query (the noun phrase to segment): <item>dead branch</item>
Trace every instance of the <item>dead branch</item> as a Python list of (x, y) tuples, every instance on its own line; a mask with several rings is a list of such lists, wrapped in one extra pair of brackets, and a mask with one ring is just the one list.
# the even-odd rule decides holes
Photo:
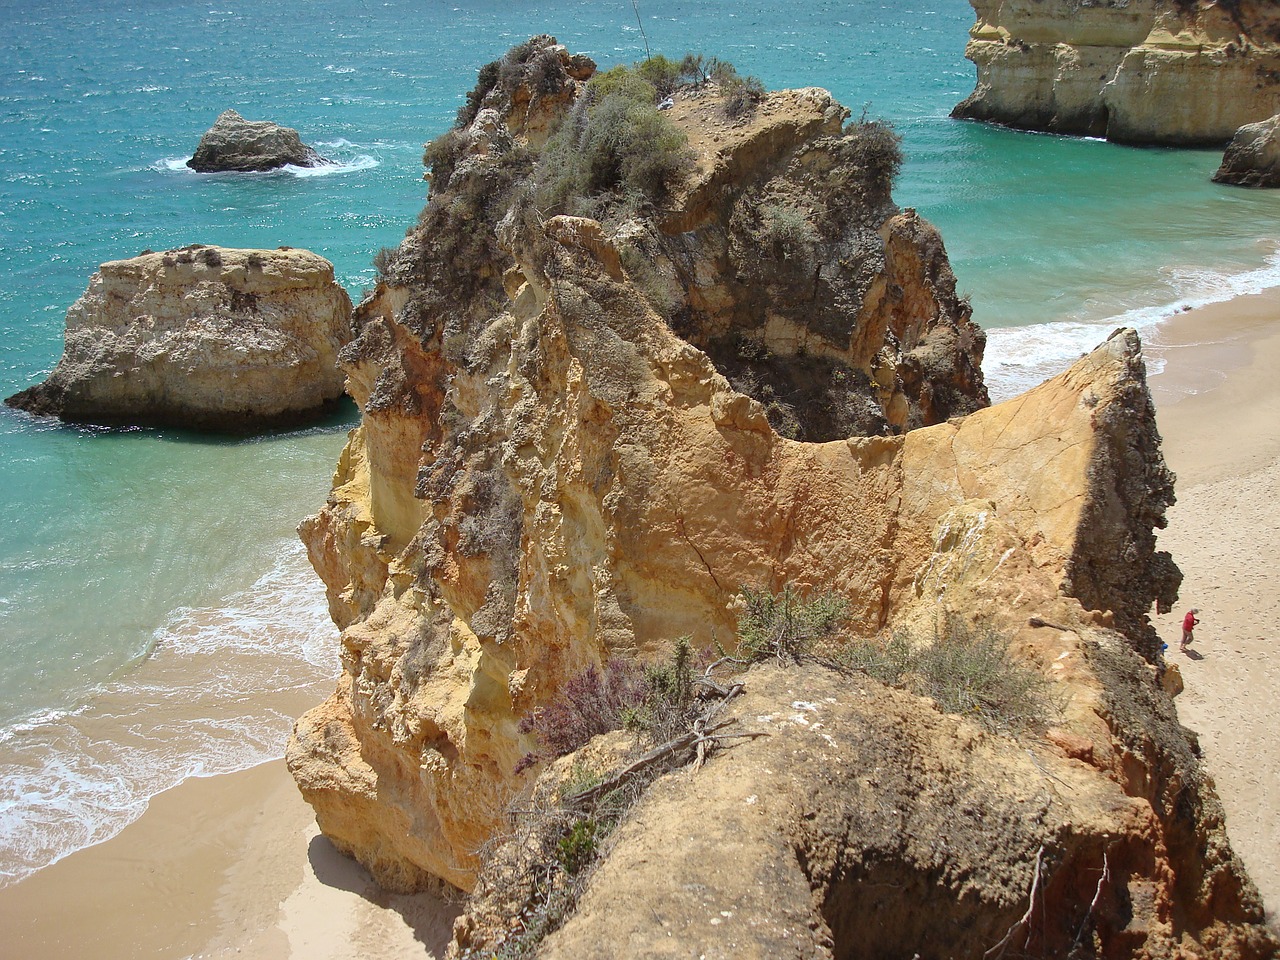
[(984, 953), (984, 958), (1001, 960), (1016, 934), (1028, 930), (1036, 905), (1036, 899), (1040, 883), (1044, 850), (1043, 843), (1037, 853), (1034, 875), (1030, 891), (1028, 908), (1022, 917), (1010, 927), (1004, 938), (997, 944)]
[(1050, 773), (1040, 762), (1032, 750), (1028, 748), (1026, 752), (1039, 771), (1047, 778), (1056, 782), (1069, 789), (1071, 789), (1070, 785), (1056, 776)]
[(687, 732), (652, 749), (599, 784), (565, 798), (564, 805), (579, 807), (589, 805), (656, 764), (690, 749), (695, 751), (695, 769), (700, 768), (711, 750), (721, 741), (731, 739), (752, 739), (769, 734), (761, 732), (750, 732), (726, 734), (717, 732), (736, 722), (733, 718), (711, 724), (728, 702), (745, 690), (742, 682), (736, 682), (725, 690), (725, 694), (693, 721)]
[(1070, 628), (1059, 624), (1048, 621), (1038, 617), (1030, 617), (1028, 621), (1028, 625), (1034, 628), (1050, 628), (1065, 632), (1070, 630)]
[(1091, 921), (1094, 917), (1102, 896), (1104, 885), (1110, 878), (1107, 851), (1104, 847), (1102, 866), (1102, 870), (1095, 893), (1085, 917), (1072, 945), (1079, 945)]

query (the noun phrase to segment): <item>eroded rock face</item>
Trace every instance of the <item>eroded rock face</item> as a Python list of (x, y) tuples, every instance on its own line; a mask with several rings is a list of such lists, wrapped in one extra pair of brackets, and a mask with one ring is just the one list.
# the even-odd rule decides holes
[[(1071, 695), (1049, 771), (1099, 760), (1062, 778), (1083, 790), (1061, 809), (1034, 805), (1052, 790), (1021, 747), (1001, 740), (966, 758), (944, 743), (959, 727), (928, 705), (879, 691), (862, 708), (840, 692), (846, 746), (903, 714), (892, 752), (894, 789), (935, 825), (952, 817), (961, 787), (921, 795), (911, 750), (941, 779), (987, 777), (995, 784), (976, 809), (1032, 819), (986, 841), (972, 828), (957, 854), (903, 851), (885, 828), (863, 845), (868, 857), (901, 858), (870, 884), (918, 871), (926, 891), (935, 868), (950, 870), (931, 897), (969, 896), (961, 871), (984, 870), (976, 905), (955, 906), (956, 924), (975, 922), (974, 940), (1016, 919), (1038, 846), (1057, 841), (1069, 918), (1088, 908), (1108, 830), (1124, 831), (1125, 897), (1153, 899), (1137, 912), (1168, 927), (1123, 933), (1156, 955), (1183, 935), (1223, 943), (1259, 918), (1210, 808), (1170, 806), (1194, 764), (1177, 725), (1127, 732), (1161, 702), (1145, 659), (1156, 647), (1146, 611), (1175, 597), (1179, 574), (1152, 536), (1171, 500), (1135, 334), (1125, 330), (1037, 392), (990, 409), (980, 376), (982, 335), (968, 318), (935, 230), (893, 204), (846, 112), (821, 90), (772, 93), (748, 120), (725, 119), (711, 88), (680, 94), (669, 114), (695, 150), (692, 173), (654, 213), (528, 214), (514, 200), (532, 166), (501, 82), (484, 93), (432, 180), (432, 201), (379, 288), (356, 312), (360, 334), (342, 356), (364, 420), (345, 450), (328, 505), (301, 530), (342, 632), (343, 673), (333, 697), (298, 720), (287, 760), (324, 833), (391, 887), (475, 883), (476, 853), (535, 774), (515, 770), (534, 745), (519, 720), (555, 697), (567, 679), (611, 656), (654, 659), (682, 635), (700, 647), (735, 641), (734, 597), (742, 586), (836, 591), (849, 602), (851, 632), (865, 637), (935, 619), (939, 610), (1020, 635), (1019, 650)], [(809, 790), (858, 793), (794, 846), (801, 824), (778, 815), (754, 851), (791, 850), (775, 889), (777, 910), (797, 903), (797, 924), (817, 917), (809, 890), (831, 888), (831, 936), (873, 891), (829, 841), (879, 803), (876, 783), (816, 782), (771, 764), (787, 751), (746, 755), (775, 812)], [(1125, 697), (1085, 653), (1105, 641), (1153, 694), (1120, 720)], [(1166, 871), (1197, 876), (1195, 837), (1221, 854), (1220, 889), (1241, 893), (1243, 908), (1194, 883), (1178, 886)], [(529, 92), (568, 103), (579, 82), (567, 73)], [(627, 941), (582, 936), (562, 948), (578, 957)], [(665, 931), (638, 952), (689, 947)], [(793, 940), (802, 956), (831, 949), (813, 938)], [(1027, 631), (1030, 613), (1067, 628)], [(1003, 796), (1004, 771), (1015, 770), (1019, 793)], [(815, 852), (809, 875), (796, 863), (797, 848)], [(1167, 856), (1160, 845), (1173, 834), (1188, 840)], [(784, 701), (781, 679), (760, 708)], [(531, 55), (523, 63), (565, 63), (564, 57)], [(1009, 861), (960, 865), (996, 853)]]
[(952, 116), (993, 122), (1024, 129), (1101, 137), (1129, 144), (1204, 145), (1226, 143), (1241, 125), (1262, 120), (1280, 111), (1280, 14), (1273, 4), (1253, 0), (1225, 3), (1202, 0), (1098, 0), (1082, 3), (1065, 0), (971, 0), (978, 17), (965, 55), (978, 66), (976, 91), (956, 108)]
[(1222, 164), (1213, 177), (1214, 182), (1249, 187), (1271, 188), (1280, 187), (1280, 114), (1260, 122), (1244, 125), (1238, 130), (1228, 146)]
[[(658, 780), (613, 837), (573, 916), (536, 954), (548, 958), (603, 957), (618, 943), (636, 956), (831, 957), (919, 957), (924, 960), (1005, 955), (1153, 958), (1269, 958), (1278, 955), (1255, 890), (1226, 842), (1222, 811), (1197, 758), (1197, 749), (1132, 637), (1116, 629), (1119, 614), (1087, 609), (1069, 590), (1065, 570), (1133, 539), (1117, 529), (1111, 546), (1098, 545), (1093, 517), (1123, 484), (1125, 453), (1156, 439), (1150, 418), (1131, 398), (1145, 390), (1135, 336), (1124, 331), (1061, 376), (1013, 401), (894, 440), (880, 517), (891, 532), (876, 544), (893, 558), (885, 590), (885, 624), (908, 631), (949, 615), (1010, 637), (1017, 656), (1046, 675), (1061, 711), (1039, 738), (995, 735), (921, 697), (816, 665), (754, 668), (738, 676), (747, 692), (729, 711), (735, 733), (764, 735), (730, 743), (700, 771), (679, 770)], [(452, 956), (483, 955), (519, 929), (508, 884), (482, 887), (456, 927)], [(1177, 585), (1175, 576), (1133, 592), (1118, 580), (1105, 587), (1114, 608), (1138, 607)], [(843, 472), (834, 456), (806, 490), (812, 502)], [(1163, 558), (1137, 546), (1140, 569), (1154, 580), (1167, 575)], [(1163, 502), (1160, 454), (1147, 452), (1152, 503)], [(596, 743), (558, 763), (601, 768)], [(840, 559), (809, 566), (835, 583)], [(848, 546), (855, 563), (872, 548)], [(859, 470), (875, 469), (863, 450)]]
[[(1039, 637), (1023, 625), (1021, 643), (1061, 665), (1078, 697), (1099, 693), (1093, 674), (1104, 659), (1163, 725), (1161, 750), (1141, 759), (1168, 765), (1167, 777), (1154, 785), (1129, 780), (1119, 729), (1081, 711), (1071, 722), (1090, 751), (1085, 762), (1050, 742), (1030, 743), (993, 735), (957, 717), (941, 715), (931, 702), (860, 677), (844, 677), (816, 666), (755, 668), (743, 677), (748, 691), (731, 712), (737, 729), (766, 735), (735, 743), (695, 774), (680, 770), (657, 781), (619, 830), (571, 919), (545, 941), (538, 957), (560, 960), (626, 955), (651, 957), (820, 958), (978, 958), (997, 955), (1003, 942), (1007, 956), (1267, 958), (1277, 945), (1263, 925), (1260, 899), (1224, 843), (1221, 810), (1144, 666), (1115, 634), (1091, 627)], [(477, 916), (474, 909), (456, 925), (459, 938), (450, 956), (485, 955), (484, 920), (510, 924), (513, 918)], [(1029, 909), (1036, 922), (1018, 925)]]
[(248, 121), (235, 110), (229, 109), (220, 114), (214, 124), (202, 137), (193, 157), (187, 161), (187, 166), (198, 172), (262, 172), (277, 169), (287, 165), (302, 167), (322, 166), (330, 162), (302, 142), (297, 131), (269, 121)]
[[(818, 378), (814, 401), (795, 403), (790, 417), (845, 438), (861, 420), (874, 432), (891, 431), (986, 405), (979, 369), (982, 336), (958, 299), (938, 234), (911, 213), (900, 213), (879, 184), (864, 185), (840, 130), (846, 111), (821, 90), (773, 94), (749, 123), (721, 122), (713, 93), (676, 101), (674, 122), (700, 132), (697, 170), (660, 216), (605, 224), (570, 217), (525, 224), (499, 201), (511, 184), (509, 140), (523, 129), (491, 125), (510, 115), (500, 87), (479, 108), (457, 164), (433, 179), (433, 201), (379, 290), (356, 313), (361, 335), (342, 355), (364, 420), (344, 455), (331, 503), (301, 529), (344, 634), (344, 677), (333, 699), (301, 720), (289, 754), (292, 768), (326, 833), (392, 886), (411, 886), (430, 874), (469, 886), (476, 855), (518, 783), (511, 771), (529, 746), (515, 730), (522, 715), (554, 694), (564, 679), (610, 649), (641, 656), (683, 633), (730, 642), (736, 625), (725, 604), (741, 583), (813, 582), (809, 556), (842, 557), (854, 529), (883, 539), (885, 519), (858, 518), (882, 497), (894, 445), (882, 439), (850, 441), (875, 469), (843, 439), (831, 447), (791, 443), (774, 432), (765, 406), (731, 387), (709, 354), (672, 329), (725, 354), (738, 349), (758, 388)], [(802, 268), (751, 229), (763, 198), (814, 205)], [(873, 623), (883, 621), (889, 559), (874, 550), (838, 578)], [(809, 514), (804, 504), (815, 465), (833, 457), (848, 464), (836, 498)], [(560, 103), (579, 82), (566, 72), (552, 88)], [(925, 368), (957, 372), (922, 385)], [(828, 413), (839, 401), (854, 412), (846, 422)], [(535, 96), (517, 116), (539, 115)]]
[(301, 249), (243, 250), (198, 245), (102, 264), (85, 293), (67, 312), (64, 354), (46, 381), (5, 400), (6, 404), (35, 414), (56, 416), (70, 422), (110, 425), (165, 426), (236, 433), (299, 424), (331, 410), (343, 398), (345, 378), (337, 363), (338, 350), (351, 338), (351, 303), (327, 260)]

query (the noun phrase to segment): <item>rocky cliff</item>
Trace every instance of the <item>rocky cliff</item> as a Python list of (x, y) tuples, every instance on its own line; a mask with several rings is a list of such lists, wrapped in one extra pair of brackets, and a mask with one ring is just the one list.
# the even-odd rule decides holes
[[(769, 94), (751, 110), (726, 110), (727, 90), (708, 83), (676, 91), (667, 128), (608, 94), (620, 77), (587, 87), (582, 63), (541, 37), (484, 71), (456, 130), (431, 145), (432, 199), (373, 295), (356, 310), (359, 335), (342, 357), (364, 416), (342, 456), (328, 505), (300, 529), (342, 632), (343, 672), (332, 698), (298, 720), (287, 761), (326, 835), (394, 889), (442, 880), (471, 889), (481, 850), (537, 775), (520, 761), (537, 746), (520, 720), (558, 696), (569, 678), (612, 657), (653, 661), (684, 635), (698, 648), (736, 643), (735, 598), (742, 586), (836, 591), (848, 604), (848, 638), (872, 638), (947, 614), (1016, 633), (1022, 656), (1063, 689), (1065, 716), (1029, 763), (1022, 743), (994, 738), (975, 755), (945, 745), (967, 726), (908, 695), (800, 675), (767, 680), (743, 716), (780, 711), (793, 690), (810, 686), (841, 720), (808, 763), (781, 765), (791, 740), (744, 752), (736, 785), (763, 780), (752, 857), (702, 884), (764, 879), (780, 849), (777, 882), (756, 892), (761, 923), (792, 945), (777, 955), (830, 956), (822, 938), (857, 914), (860, 897), (907, 878), (964, 923), (981, 916), (974, 941), (1016, 921), (1032, 864), (1051, 857), (1067, 918), (1083, 919), (1109, 843), (1116, 876), (1110, 924), (1154, 957), (1179, 938), (1240, 945), (1222, 956), (1260, 956), (1257, 899), (1225, 843), (1213, 798), (1147, 664), (1158, 656), (1146, 612), (1175, 598), (1179, 574), (1153, 537), (1172, 498), (1135, 335), (1123, 332), (1045, 389), (988, 409), (980, 371), (982, 336), (968, 316), (936, 231), (889, 198), (897, 146), (883, 126), (845, 123), (846, 111), (818, 89)], [(592, 925), (613, 900), (608, 885), (547, 948), (576, 956), (692, 950), (702, 933), (669, 937), (664, 918), (617, 913), (616, 940)], [(617, 114), (669, 151), (597, 155), (596, 129)], [(965, 790), (945, 783), (980, 778), (967, 824), (915, 851), (910, 824), (951, 821)], [(648, 879), (679, 900), (696, 851), (655, 859)], [(587, 164), (588, 205), (556, 200), (562, 171), (574, 172), (564, 137)], [(539, 146), (524, 137), (524, 122), (554, 109), (566, 117)], [(902, 799), (893, 813), (854, 850), (850, 825)], [(665, 170), (641, 197), (618, 188), (633, 170)], [(977, 837), (994, 816), (1011, 825), (991, 844)], [(461, 928), (461, 943), (486, 944), (479, 919)], [(1058, 781), (1079, 793), (1057, 807)], [(796, 926), (772, 925), (792, 904)], [(831, 889), (829, 919), (813, 898)], [(857, 794), (826, 810), (826, 794)], [(1058, 627), (1027, 628), (1031, 612)], [(828, 748), (850, 762), (828, 766)]]
[(971, 0), (978, 17), (965, 55), (978, 66), (977, 87), (952, 115), (1026, 129), (1100, 137), (1123, 143), (1179, 145), (1225, 144), (1241, 125), (1265, 119), (1280, 111), (1280, 13), (1272, 3), (1236, 0)]
[(338, 350), (351, 339), (351, 304), (327, 260), (303, 250), (241, 250), (197, 245), (102, 264), (83, 296), (68, 310), (63, 357), (46, 381), (5, 400), (7, 405), (73, 422), (109, 425), (150, 425), (230, 432), (242, 432), (298, 424), (332, 409), (344, 395), (344, 375), (337, 365)]

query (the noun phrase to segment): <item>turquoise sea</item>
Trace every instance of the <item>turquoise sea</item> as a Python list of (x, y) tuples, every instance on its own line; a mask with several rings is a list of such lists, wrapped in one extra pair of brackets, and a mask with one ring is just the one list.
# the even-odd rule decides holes
[[(51, 0), (0, 0), (6, 28), (0, 40), (0, 388), (6, 396), (44, 377), (60, 356), (63, 316), (100, 262), (194, 242), (241, 246), (308, 248), (330, 258), (354, 299), (372, 281), (371, 254), (397, 242), (423, 203), (421, 144), (446, 129), (480, 65), (531, 34), (547, 32), (606, 66), (642, 57), (643, 41), (630, 0), (253, 0), (101, 0), (73, 6)], [(303, 432), (239, 442), (215, 441), (171, 432), (74, 430), (3, 409), (0, 418), (0, 886), (83, 846), (105, 839), (141, 813), (150, 796), (186, 778), (235, 770), (280, 755), (294, 712), (322, 697), (337, 670), (336, 633), (293, 529), (321, 504), (351, 417)], [(894, 121), (910, 158), (895, 194), (941, 227), (957, 274), (990, 338), (987, 373), (996, 397), (1007, 397), (1051, 374), (1124, 321), (1150, 330), (1179, 307), (1280, 284), (1280, 196), (1214, 187), (1207, 181), (1219, 158), (1216, 153), (1134, 149), (953, 123), (947, 113), (973, 86), (974, 69), (962, 57), (972, 13), (965, 0), (822, 0), (800, 5), (724, 0), (639, 0), (640, 17), (651, 48), (676, 56), (692, 50), (727, 58), (771, 87), (823, 85), (854, 109)], [(294, 126), (339, 167), (261, 175), (196, 175), (182, 167), (204, 129), (227, 107)]]

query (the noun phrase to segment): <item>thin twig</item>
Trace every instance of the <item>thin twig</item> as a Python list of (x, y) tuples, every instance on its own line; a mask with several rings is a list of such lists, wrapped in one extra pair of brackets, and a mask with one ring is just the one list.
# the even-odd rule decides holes
[(1004, 938), (997, 944), (984, 953), (984, 958), (991, 958), (995, 955), (994, 960), (999, 960), (1003, 957), (1015, 934), (1028, 928), (1035, 909), (1037, 894), (1041, 877), (1042, 861), (1045, 847), (1041, 845), (1037, 853), (1034, 875), (1030, 891), (1028, 908), (1022, 917), (1010, 927)]
[(638, 8), (638, 0), (632, 0), (633, 8), (635, 12), (638, 25), (644, 41), (646, 52), (646, 62), (652, 59), (648, 44), (647, 37), (642, 24)]
[(1064, 781), (1052, 774), (1043, 767), (1031, 749), (1027, 748), (1026, 752), (1034, 764), (1045, 777), (1055, 781), (1070, 789), (1070, 785)]

